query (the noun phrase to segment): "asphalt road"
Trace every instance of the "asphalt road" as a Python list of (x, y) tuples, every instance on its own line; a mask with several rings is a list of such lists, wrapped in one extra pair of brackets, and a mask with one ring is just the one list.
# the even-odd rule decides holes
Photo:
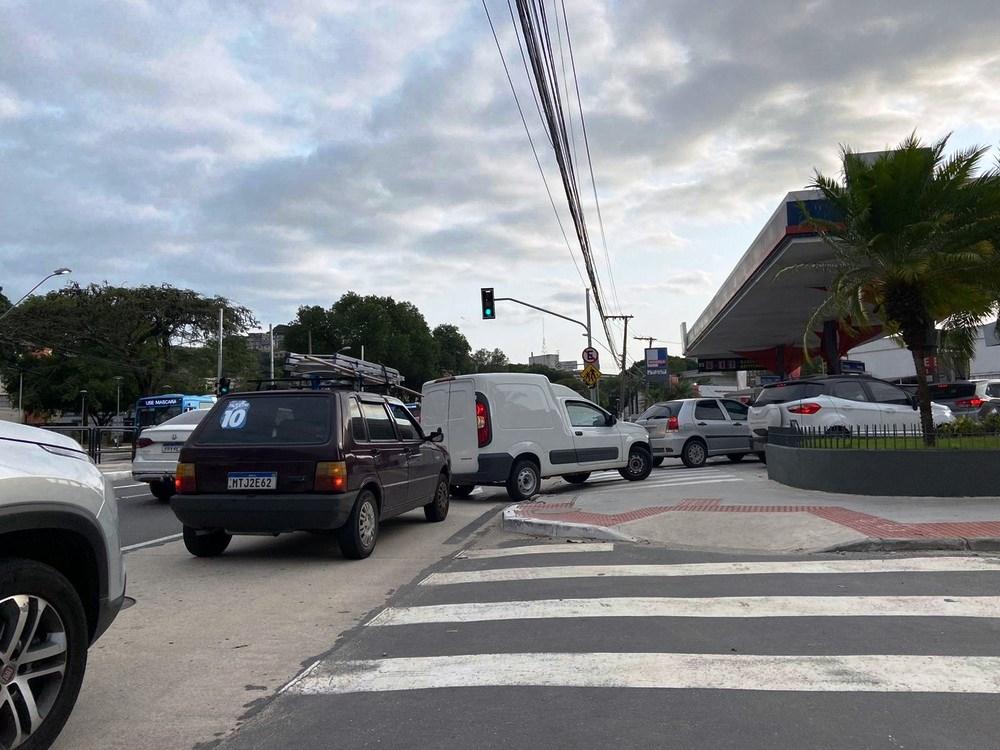
[[(771, 750), (778, 748), (960, 748), (996, 746), (1000, 700), (1000, 559), (950, 555), (921, 559), (864, 556), (742, 557), (687, 553), (625, 545), (584, 548), (555, 543), (568, 552), (447, 560), (423, 573), (353, 631), (219, 746), (227, 750), (409, 747), (443, 749), (702, 747)], [(496, 535), (481, 541), (482, 548), (538, 542)], [(648, 568), (707, 563), (714, 567)], [(823, 573), (808, 566), (833, 561)], [(745, 569), (742, 562), (777, 564)]]
[(114, 480), (115, 494), (118, 499), (121, 542), (123, 548), (133, 548), (137, 545), (170, 537), (181, 533), (181, 525), (170, 509), (169, 504), (159, 501), (150, 492), (146, 483), (138, 483), (131, 479)]

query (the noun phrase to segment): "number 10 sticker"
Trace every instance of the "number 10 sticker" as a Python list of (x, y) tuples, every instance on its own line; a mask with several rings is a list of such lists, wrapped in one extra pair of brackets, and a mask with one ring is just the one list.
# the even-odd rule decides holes
[(250, 406), (249, 401), (243, 400), (230, 402), (227, 406), (221, 418), (221, 425), (222, 429), (239, 429), (244, 428)]

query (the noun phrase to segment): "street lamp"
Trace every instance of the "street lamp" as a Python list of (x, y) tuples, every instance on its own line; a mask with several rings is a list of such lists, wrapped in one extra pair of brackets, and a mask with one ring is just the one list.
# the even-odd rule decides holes
[(72, 273), (71, 269), (62, 267), (55, 270), (42, 279), (23, 296), (9, 308), (0, 315), (0, 321), (4, 318), (46, 281), (51, 278), (57, 276), (66, 275)]
[(123, 379), (123, 376), (114, 376), (113, 378), (116, 382), (116, 417), (120, 416), (120, 401), (121, 383)]
[(86, 402), (87, 390), (82, 388), (80, 392), (81, 396), (81, 427), (86, 427)]

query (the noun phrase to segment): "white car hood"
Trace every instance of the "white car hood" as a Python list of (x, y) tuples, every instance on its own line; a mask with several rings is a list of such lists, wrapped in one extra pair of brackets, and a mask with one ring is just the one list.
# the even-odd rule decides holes
[(83, 451), (82, 446), (75, 440), (65, 435), (51, 431), (7, 421), (0, 421), (0, 438), (53, 446), (79, 451)]

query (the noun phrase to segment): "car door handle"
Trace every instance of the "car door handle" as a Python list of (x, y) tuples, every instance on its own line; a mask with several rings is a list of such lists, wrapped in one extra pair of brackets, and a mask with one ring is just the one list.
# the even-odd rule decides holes
[(698, 422), (697, 425), (700, 426), (707, 426), (707, 423), (705, 422)]
[(583, 432), (581, 431), (576, 431), (574, 434), (577, 436), (583, 436)]
[(743, 423), (741, 422), (733, 422), (733, 425), (736, 426), (742, 426)]
[(371, 455), (374, 457), (378, 457), (380, 454), (380, 450), (378, 449), (373, 448), (371, 451)]

